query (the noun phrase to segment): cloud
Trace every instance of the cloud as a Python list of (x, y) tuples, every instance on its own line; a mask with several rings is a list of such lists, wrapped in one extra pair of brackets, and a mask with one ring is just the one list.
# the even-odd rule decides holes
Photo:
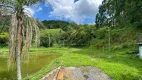
[(30, 17), (34, 15), (35, 11), (35, 10), (29, 7), (25, 6), (24, 9), (25, 14), (26, 14)]
[(95, 18), (96, 13), (98, 12), (98, 8), (102, 1), (103, 0), (77, 0), (76, 2), (73, 0), (48, 0), (47, 4), (51, 6), (53, 10), (53, 11), (50, 12), (50, 16), (63, 17), (67, 19), (69, 19), (79, 24), (79, 23), (83, 22), (86, 18)]
[(24, 7), (24, 12), (30, 17), (31, 17), (37, 12), (41, 11), (42, 9), (42, 7), (38, 7), (41, 5), (38, 3), (37, 4), (30, 6), (24, 6), (23, 9)]
[(38, 12), (42, 10), (42, 8), (40, 6), (36, 11)]

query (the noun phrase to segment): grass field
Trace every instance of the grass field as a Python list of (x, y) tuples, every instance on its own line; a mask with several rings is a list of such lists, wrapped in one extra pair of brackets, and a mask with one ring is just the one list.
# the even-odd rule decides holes
[[(77, 67), (82, 66), (92, 66), (97, 67), (101, 69), (107, 74), (113, 78), (115, 80), (141, 80), (142, 78), (142, 60), (141, 60), (137, 57), (133, 57), (137, 54), (130, 54), (132, 55), (126, 54), (127, 49), (123, 50), (114, 51), (110, 52), (106, 51), (98, 50), (94, 48), (81, 48), (83, 49), (77, 48), (64, 48), (54, 49), (53, 47), (53, 51), (62, 53), (63, 51), (64, 55), (63, 56), (57, 59), (49, 65), (46, 66), (40, 71), (34, 75), (31, 76), (31, 79), (35, 80), (36, 79), (38, 80), (40, 78), (45, 74), (49, 71), (48, 70), (56, 66), (62, 65), (63, 66), (73, 66)], [(52, 52), (51, 48), (49, 51), (51, 50)]]
[[(141, 60), (137, 57), (133, 57), (137, 54), (127, 54), (125, 53), (129, 50), (128, 49), (112, 51), (111, 52), (100, 50), (98, 50), (94, 48), (44, 48), (34, 49), (34, 48), (30, 50), (31, 54), (36, 51), (39, 53), (59, 54), (63, 54), (64, 55), (56, 59), (49, 64), (48, 64), (41, 69), (41, 70), (37, 72), (32, 75), (29, 76), (30, 80), (38, 80), (42, 77), (49, 71), (59, 66), (67, 66), (65, 67), (72, 66), (76, 67), (83, 66), (92, 66), (97, 67), (101, 69), (112, 78), (115, 80), (142, 80), (142, 60)], [(4, 50), (6, 51), (6, 49), (1, 49)]]

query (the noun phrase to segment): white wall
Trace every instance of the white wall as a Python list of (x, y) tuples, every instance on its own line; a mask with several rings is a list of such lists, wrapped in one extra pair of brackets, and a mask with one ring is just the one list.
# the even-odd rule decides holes
[(139, 54), (141, 60), (142, 58), (142, 46), (139, 46)]

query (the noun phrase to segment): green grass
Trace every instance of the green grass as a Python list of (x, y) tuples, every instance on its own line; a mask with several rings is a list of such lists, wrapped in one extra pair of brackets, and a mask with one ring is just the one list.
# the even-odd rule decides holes
[[(127, 51), (129, 51), (129, 49), (125, 49), (117, 50), (109, 52), (108, 51), (98, 50), (94, 48), (42, 48), (36, 49), (32, 48), (30, 51), (31, 53), (35, 52), (40, 53), (59, 54), (64, 54), (61, 57), (56, 59), (49, 64), (48, 64), (41, 69), (40, 71), (36, 72), (28, 77), (31, 80), (38, 80), (40, 79), (51, 70), (59, 66), (64, 66), (68, 67), (71, 66), (75, 67), (86, 66), (91, 66), (96, 67), (101, 69), (112, 78), (115, 80), (141, 80), (142, 78), (142, 60), (141, 60), (137, 57), (133, 57), (137, 55), (135, 54), (126, 54)], [(5, 51), (6, 51), (6, 49), (2, 49)], [(26, 77), (25, 79), (27, 79)]]
[[(97, 67), (101, 69), (112, 78), (115, 80), (141, 80), (142, 78), (142, 60), (138, 59), (138, 57), (134, 57), (135, 55), (136, 54), (129, 55), (125, 53), (128, 50), (121, 50), (109, 52), (107, 51), (103, 52), (102, 50), (98, 50), (94, 48), (87, 48), (79, 49), (75, 48), (71, 48), (69, 49), (63, 49), (64, 51), (64, 55), (61, 57), (52, 62), (51, 64), (46, 66), (41, 70), (37, 73), (34, 74), (36, 75), (32, 75), (30, 79), (33, 80), (37, 80), (39, 79), (49, 71), (56, 67), (61, 66), (65, 66), (67, 67), (72, 66), (76, 67), (83, 66), (92, 66)], [(62, 48), (60, 48), (59, 52), (62, 51)], [(55, 50), (56, 52), (56, 49)]]
[[(57, 48), (31, 48), (30, 51), (30, 53), (59, 53), (57, 54), (61, 53), (62, 54), (67, 51), (68, 48), (61, 48), (63, 49)], [(0, 52), (1, 50), (3, 54), (8, 54), (8, 48), (0, 48)]]

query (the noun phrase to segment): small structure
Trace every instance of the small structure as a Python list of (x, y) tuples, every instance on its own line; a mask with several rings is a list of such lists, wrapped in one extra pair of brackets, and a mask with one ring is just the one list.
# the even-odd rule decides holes
[(139, 56), (141, 60), (142, 58), (142, 43), (138, 43), (139, 45)]

